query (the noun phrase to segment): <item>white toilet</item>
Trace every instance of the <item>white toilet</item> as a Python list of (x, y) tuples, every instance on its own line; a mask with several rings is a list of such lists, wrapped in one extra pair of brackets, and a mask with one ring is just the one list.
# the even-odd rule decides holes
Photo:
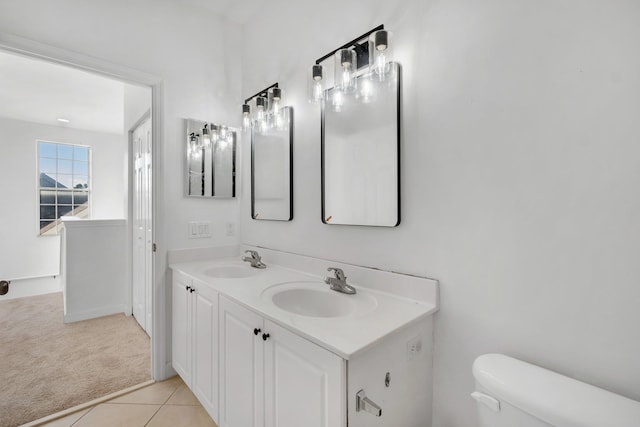
[(542, 427), (546, 426), (565, 427), (640, 427), (640, 402), (635, 401), (522, 361), (500, 354), (486, 354), (477, 358), (473, 365), (473, 373), (476, 380), (476, 391), (471, 395), (477, 401), (478, 415), (478, 427)]

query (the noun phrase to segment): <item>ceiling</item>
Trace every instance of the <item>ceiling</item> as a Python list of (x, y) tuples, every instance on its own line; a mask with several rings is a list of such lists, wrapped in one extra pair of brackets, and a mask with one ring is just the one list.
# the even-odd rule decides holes
[(267, 4), (265, 0), (186, 0), (190, 3), (196, 6), (204, 8), (213, 12), (231, 22), (239, 24), (244, 24), (252, 17), (259, 13), (262, 7)]
[[(44, 124), (68, 127), (99, 132), (124, 134), (124, 83), (69, 67), (0, 51), (0, 113), (0, 117), (15, 119)], [(58, 117), (70, 120), (67, 124), (57, 122)]]

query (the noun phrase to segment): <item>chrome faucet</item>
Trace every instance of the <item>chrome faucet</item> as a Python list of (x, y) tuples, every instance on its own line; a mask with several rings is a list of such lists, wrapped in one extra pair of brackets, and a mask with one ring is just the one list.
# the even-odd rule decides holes
[(351, 295), (356, 293), (356, 289), (352, 286), (347, 284), (346, 281), (347, 278), (342, 269), (333, 267), (329, 267), (326, 271), (333, 271), (336, 277), (325, 277), (324, 282), (329, 285), (332, 290)]
[(243, 261), (248, 262), (250, 263), (251, 267), (262, 269), (263, 269), (267, 267), (261, 260), (261, 256), (257, 253), (259, 252), (252, 250), (246, 250), (245, 253), (247, 253), (251, 256), (246, 256), (242, 258)]

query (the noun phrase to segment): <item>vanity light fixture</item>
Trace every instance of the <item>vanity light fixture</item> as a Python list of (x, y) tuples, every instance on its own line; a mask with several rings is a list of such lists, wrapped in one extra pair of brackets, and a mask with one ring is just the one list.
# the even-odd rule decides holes
[[(242, 107), (242, 129), (246, 131), (252, 128), (257, 132), (262, 133), (271, 128), (276, 128), (280, 129), (286, 125), (287, 119), (284, 110), (283, 92), (277, 82), (244, 100)], [(255, 99), (255, 110), (252, 116), (250, 102)]]
[[(311, 70), (309, 86), (309, 102), (318, 103), (327, 100), (335, 111), (340, 111), (345, 101), (345, 97), (352, 94), (363, 103), (373, 102), (375, 98), (374, 85), (370, 78), (375, 75), (377, 81), (384, 81), (388, 79), (394, 68), (390, 65), (392, 51), (390, 47), (391, 33), (385, 30), (384, 25), (380, 25), (317, 59)], [(334, 87), (331, 91), (331, 99), (327, 99), (328, 89), (324, 81), (324, 68), (322, 63), (332, 57), (334, 58)], [(364, 78), (356, 78), (361, 74)]]

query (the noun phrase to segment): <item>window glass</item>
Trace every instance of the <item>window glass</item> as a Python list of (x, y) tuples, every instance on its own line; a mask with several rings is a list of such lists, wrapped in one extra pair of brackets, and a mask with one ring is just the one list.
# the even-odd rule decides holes
[(43, 142), (39, 140), (38, 145), (39, 190), (39, 226), (41, 235), (57, 235), (61, 224), (60, 217), (67, 215), (72, 215), (82, 217), (88, 217), (88, 210), (90, 198), (90, 162), (91, 156), (90, 147), (67, 144)]

